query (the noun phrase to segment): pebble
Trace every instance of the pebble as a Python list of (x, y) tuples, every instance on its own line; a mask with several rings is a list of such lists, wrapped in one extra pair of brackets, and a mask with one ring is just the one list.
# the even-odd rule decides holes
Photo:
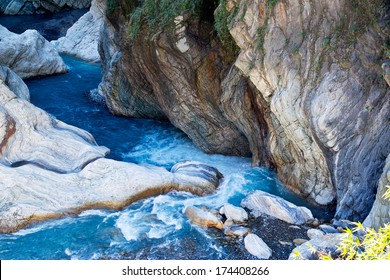
[(332, 226), (324, 224), (323, 224), (318, 227), (324, 232), (328, 234), (331, 233), (338, 233), (338, 230), (336, 229)]
[(295, 245), (301, 245), (308, 241), (309, 240), (298, 238), (296, 239), (294, 239), (293, 242)]

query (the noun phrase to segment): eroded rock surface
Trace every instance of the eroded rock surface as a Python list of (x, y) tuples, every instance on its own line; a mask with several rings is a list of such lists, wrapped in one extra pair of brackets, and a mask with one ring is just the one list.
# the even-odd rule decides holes
[(48, 75), (67, 72), (67, 68), (62, 59), (55, 48), (35, 30), (28, 30), (19, 35), (8, 31), (6, 28), (0, 25), (0, 64), (8, 67), (23, 79), (38, 76)]

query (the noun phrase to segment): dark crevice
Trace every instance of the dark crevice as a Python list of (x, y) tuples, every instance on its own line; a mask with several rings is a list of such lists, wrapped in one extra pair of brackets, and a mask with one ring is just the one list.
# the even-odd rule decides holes
[(214, 12), (216, 9), (218, 5), (218, 1), (216, 0), (211, 0), (213, 1), (207, 0), (203, 0), (202, 3), (200, 13), (200, 20), (212, 23), (214, 23), (215, 19), (214, 18)]

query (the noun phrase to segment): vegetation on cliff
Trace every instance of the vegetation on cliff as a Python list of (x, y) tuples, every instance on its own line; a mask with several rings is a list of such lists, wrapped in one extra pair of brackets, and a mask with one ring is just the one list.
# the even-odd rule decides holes
[(227, 49), (228, 53), (236, 55), (238, 52), (238, 48), (230, 34), (228, 27), (229, 23), (234, 19), (234, 14), (226, 10), (226, 0), (215, 0), (211, 1), (201, 0), (177, 0), (179, 1), (167, 0), (158, 1), (152, 0), (132, 0), (128, 1), (118, 0), (107, 0), (107, 11), (109, 15), (114, 13), (118, 7), (129, 17), (128, 30), (128, 35), (130, 40), (134, 40), (141, 32), (142, 26), (146, 27), (147, 38), (151, 38), (155, 35), (163, 31), (173, 31), (176, 27), (175, 22), (175, 18), (181, 15), (185, 15), (185, 20), (190, 19), (198, 19), (212, 23), (214, 27), (215, 31), (223, 46)]

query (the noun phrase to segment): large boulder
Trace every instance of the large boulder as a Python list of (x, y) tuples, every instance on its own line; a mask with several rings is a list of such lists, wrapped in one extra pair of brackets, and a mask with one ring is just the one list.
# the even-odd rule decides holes
[(100, 56), (98, 52), (98, 44), (100, 33), (100, 28), (103, 23), (104, 11), (104, 6), (100, 5), (97, 1), (92, 1), (90, 11), (84, 15), (70, 28), (68, 30), (65, 37), (62, 37), (55, 41), (51, 41), (51, 42), (59, 52), (69, 55), (74, 56), (87, 61), (96, 63), (100, 61)]
[(213, 191), (209, 186), (205, 188), (203, 184), (196, 185), (196, 179), (189, 182), (162, 168), (150, 166), (146, 167), (134, 164), (115, 161), (103, 158), (110, 151), (105, 147), (97, 146), (92, 136), (87, 132), (52, 118), (45, 112), (25, 100), (18, 98), (0, 78), (0, 232), (13, 232), (32, 223), (49, 218), (55, 218), (80, 212), (87, 209), (104, 207), (114, 209), (118, 209), (132, 202), (149, 196), (161, 194), (174, 190), (191, 192), (198, 195), (208, 194)]
[(281, 198), (265, 192), (258, 190), (251, 193), (241, 202), (241, 206), (249, 209), (254, 216), (257, 217), (265, 214), (270, 216), (284, 221), (288, 223), (293, 224), (299, 225), (307, 223), (309, 221), (314, 219), (312, 213), (308, 208), (304, 207), (300, 207), (293, 204)]
[(17, 74), (7, 67), (3, 66), (0, 66), (0, 80), (3, 80), (5, 84), (9, 87), (11, 91), (15, 93), (15, 95), (22, 99), (29, 101), (30, 99), (30, 95), (29, 90), (27, 86), (24, 82)]
[(38, 76), (48, 75), (67, 72), (67, 68), (62, 59), (55, 48), (35, 30), (28, 30), (19, 35), (9, 31), (4, 27), (0, 25), (0, 64), (8, 67), (21, 77), (23, 79)]
[(28, 15), (38, 13), (49, 13), (58, 12), (65, 9), (70, 8), (76, 9), (85, 8), (89, 7), (91, 0), (0, 0), (0, 13), (3, 13), (7, 15)]

